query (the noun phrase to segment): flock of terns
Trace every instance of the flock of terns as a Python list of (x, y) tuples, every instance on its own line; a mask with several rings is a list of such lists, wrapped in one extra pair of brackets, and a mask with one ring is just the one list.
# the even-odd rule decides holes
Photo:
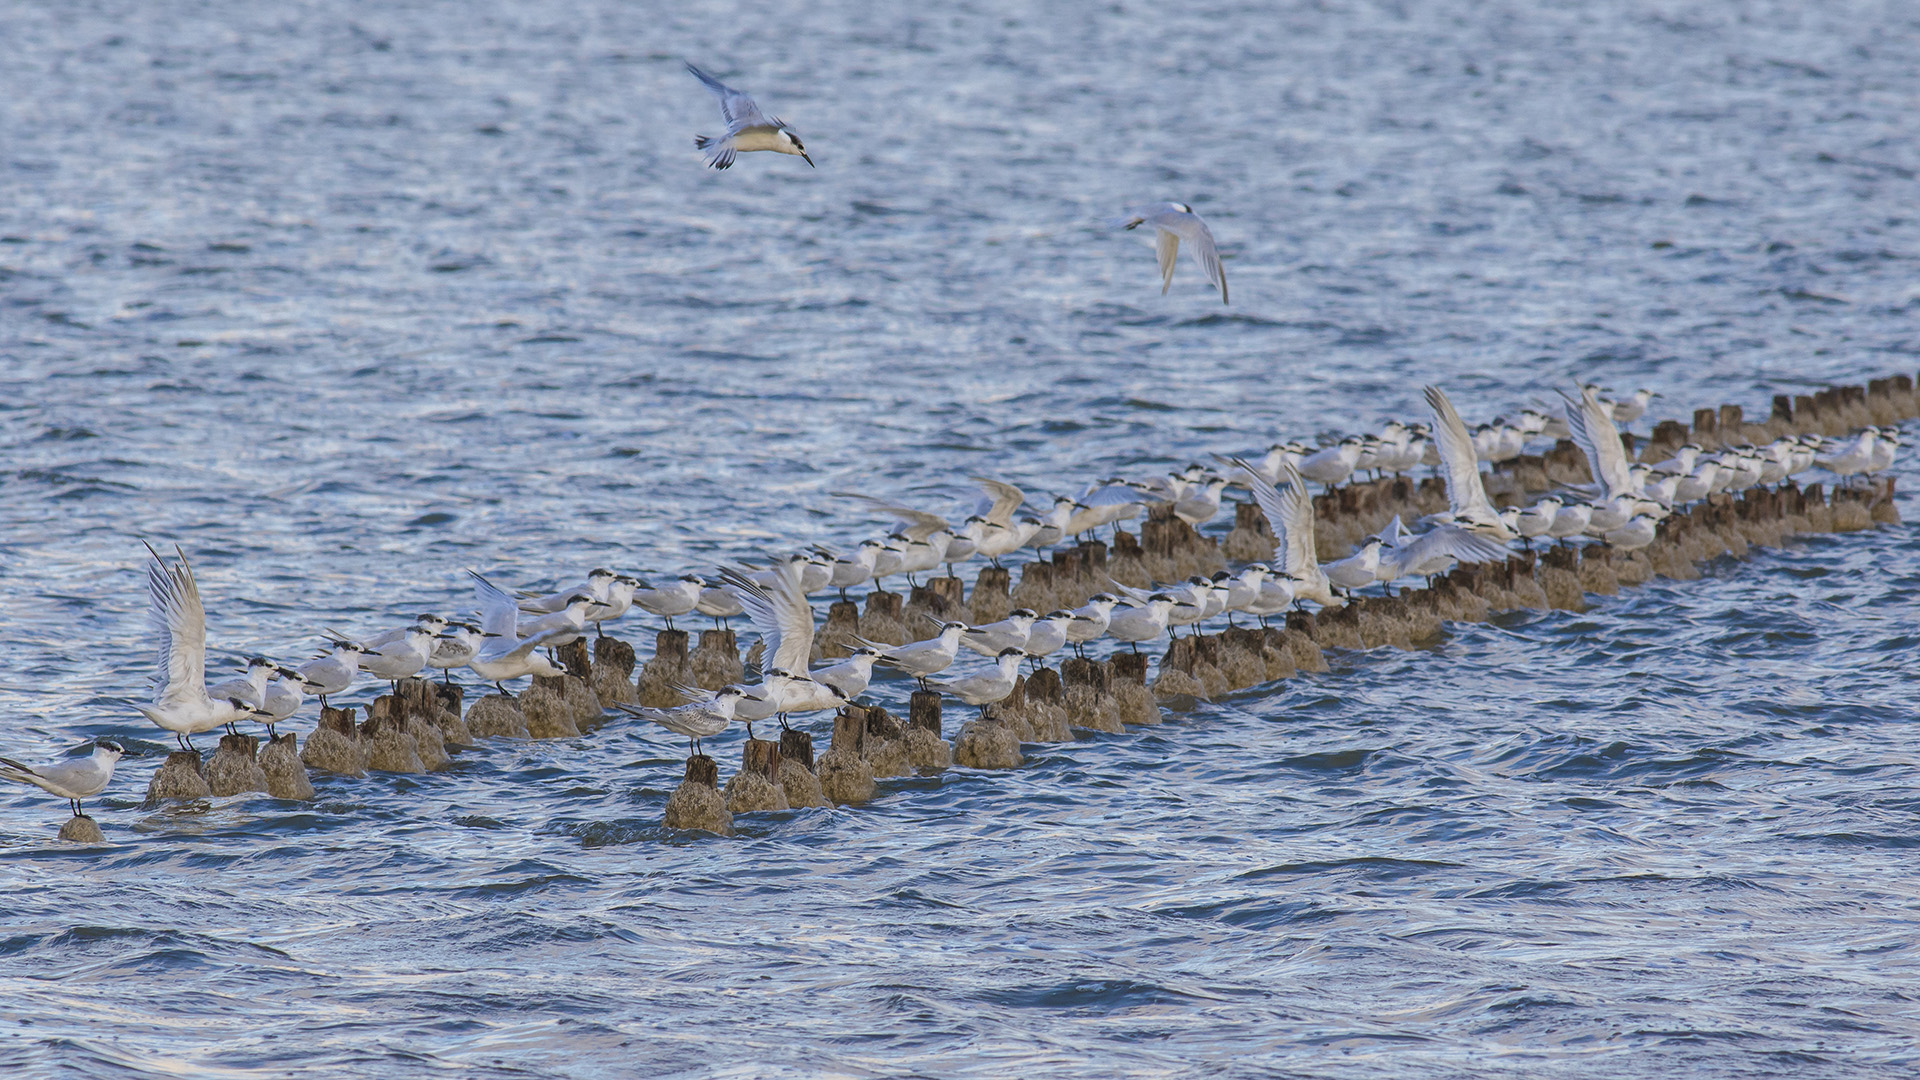
[[(982, 709), (1012, 694), (1021, 664), (1107, 637), (1134, 647), (1218, 616), (1265, 618), (1306, 602), (1334, 606), (1358, 589), (1444, 573), (1455, 564), (1503, 561), (1512, 542), (1594, 540), (1629, 551), (1652, 543), (1658, 522), (1677, 508), (1714, 494), (1778, 483), (1818, 465), (1845, 479), (1889, 468), (1901, 442), (1897, 429), (1872, 426), (1839, 443), (1808, 435), (1710, 453), (1691, 444), (1657, 465), (1629, 461), (1617, 427), (1641, 417), (1655, 395), (1646, 389), (1616, 401), (1589, 384), (1551, 411), (1524, 410), (1518, 423), (1498, 421), (1469, 430), (1441, 389), (1426, 388), (1432, 424), (1392, 422), (1375, 434), (1349, 436), (1322, 448), (1278, 443), (1257, 460), (1227, 457), (1225, 473), (1198, 466), (1150, 481), (1110, 479), (1056, 500), (1046, 512), (1018, 516), (1027, 495), (1012, 484), (978, 477), (987, 499), (956, 527), (943, 516), (862, 495), (849, 496), (896, 520), (896, 528), (840, 557), (823, 550), (797, 553), (760, 570), (723, 568), (712, 582), (692, 573), (658, 586), (601, 568), (579, 585), (549, 594), (510, 594), (470, 570), (478, 613), (473, 623), (433, 615), (360, 641), (332, 633), (326, 653), (297, 667), (253, 656), (238, 679), (206, 683), (206, 615), (185, 553), (170, 561), (148, 546), (151, 621), (161, 640), (152, 701), (134, 708), (191, 750), (191, 736), (250, 720), (274, 729), (317, 695), (323, 704), (364, 675), (393, 684), (426, 671), (468, 668), (503, 691), (507, 680), (564, 674), (550, 652), (637, 608), (666, 620), (698, 613), (720, 620), (745, 615), (763, 638), (761, 681), (712, 691), (683, 686), (688, 703), (674, 709), (618, 706), (690, 739), (690, 751), (732, 724), (833, 710), (863, 694), (879, 665)], [(1027, 547), (1043, 547), (1133, 518), (1161, 503), (1195, 527), (1213, 519), (1232, 484), (1248, 488), (1277, 538), (1272, 561), (1145, 591), (1114, 584), (1079, 608), (1040, 614), (1023, 608), (988, 626), (935, 620), (935, 635), (899, 647), (866, 642), (838, 664), (811, 669), (814, 618), (809, 596), (948, 567), (980, 556), (994, 563)], [(1332, 488), (1362, 473), (1405, 473), (1425, 463), (1445, 477), (1449, 508), (1407, 526), (1397, 518), (1345, 559), (1318, 562), (1308, 481)], [(1565, 437), (1584, 451), (1594, 484), (1497, 510), (1488, 497), (1478, 468), (1519, 456), (1532, 439)], [(688, 63), (687, 70), (715, 95), (728, 128), (724, 137), (695, 137), (711, 168), (728, 169), (740, 152), (770, 151), (812, 159), (795, 133), (744, 94)], [(1140, 208), (1113, 223), (1126, 230), (1151, 225), (1166, 293), (1183, 241), (1225, 304), (1228, 285), (1209, 226), (1184, 203)], [(63, 798), (83, 817), (81, 800), (105, 790), (124, 748), (100, 738), (89, 757), (36, 767), (0, 757), (0, 778), (34, 785)], [(993, 658), (986, 671), (940, 680), (964, 649)]]
[[(941, 515), (858, 494), (838, 493), (896, 521), (893, 529), (841, 556), (821, 548), (789, 555), (764, 568), (724, 568), (711, 580), (690, 573), (655, 587), (634, 576), (596, 568), (581, 584), (549, 593), (505, 591), (471, 570), (477, 615), (473, 622), (422, 614), (412, 624), (358, 640), (328, 631), (328, 650), (296, 667), (252, 656), (237, 679), (206, 682), (207, 628), (203, 602), (184, 552), (169, 559), (148, 546), (149, 618), (160, 640), (152, 700), (133, 707), (189, 750), (192, 735), (255, 720), (268, 729), (295, 716), (310, 695), (325, 703), (364, 676), (391, 684), (427, 672), (466, 668), (503, 691), (507, 680), (564, 674), (550, 653), (639, 608), (672, 624), (675, 616), (748, 617), (762, 638), (759, 682), (713, 690), (678, 686), (688, 703), (675, 708), (617, 707), (688, 738), (691, 752), (735, 722), (753, 722), (835, 710), (864, 694), (878, 666), (982, 709), (1011, 695), (1022, 664), (1107, 637), (1133, 648), (1219, 616), (1265, 619), (1307, 602), (1330, 607), (1360, 589), (1444, 573), (1457, 563), (1502, 562), (1514, 543), (1588, 541), (1630, 551), (1653, 542), (1657, 522), (1684, 505), (1721, 493), (1777, 484), (1817, 466), (1847, 481), (1889, 468), (1902, 440), (1893, 427), (1867, 427), (1843, 441), (1804, 435), (1711, 452), (1690, 444), (1656, 465), (1629, 460), (1618, 427), (1644, 413), (1650, 391), (1613, 401), (1591, 384), (1563, 397), (1563, 407), (1469, 429), (1439, 387), (1425, 388), (1432, 424), (1391, 422), (1376, 434), (1349, 436), (1322, 448), (1277, 443), (1260, 459), (1223, 457), (1224, 473), (1197, 466), (1153, 480), (1107, 479), (1055, 500), (1044, 513), (1020, 515), (1028, 497), (1012, 484), (976, 476), (985, 497), (957, 526)], [(1248, 488), (1276, 537), (1272, 560), (1143, 591), (1115, 583), (1080, 607), (1041, 614), (1024, 608), (985, 626), (932, 619), (934, 635), (899, 646), (864, 641), (844, 660), (813, 668), (814, 596), (945, 567), (1081, 537), (1162, 504), (1196, 527), (1217, 515), (1227, 486)], [(1350, 556), (1324, 563), (1317, 558), (1309, 480), (1329, 489), (1364, 471), (1402, 473), (1429, 463), (1445, 481), (1449, 508), (1407, 526), (1397, 517)], [(1594, 483), (1546, 495), (1526, 507), (1493, 507), (1479, 465), (1515, 457), (1534, 439), (1563, 433), (1583, 450)], [(0, 757), (0, 776), (60, 795), (82, 817), (81, 800), (105, 790), (124, 748), (100, 738), (89, 757), (36, 767)], [(958, 677), (941, 678), (965, 650), (991, 658), (990, 668)]]

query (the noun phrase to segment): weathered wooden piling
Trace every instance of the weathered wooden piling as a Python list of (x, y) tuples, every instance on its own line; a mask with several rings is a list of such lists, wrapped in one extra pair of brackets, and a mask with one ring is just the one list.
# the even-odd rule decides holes
[(213, 757), (206, 762), (204, 777), (213, 797), (231, 796), (246, 792), (267, 792), (267, 777), (258, 762), (258, 738), (250, 735), (223, 734)]
[(943, 739), (941, 696), (937, 691), (915, 690), (909, 699), (909, 714), (904, 736), (911, 765), (918, 769), (945, 769), (953, 764), (951, 745)]
[(718, 789), (718, 764), (709, 756), (700, 753), (687, 759), (684, 780), (668, 798), (665, 808), (664, 823), (668, 828), (733, 835), (733, 817)]
[(814, 638), (813, 660), (843, 659), (859, 646), (859, 610), (856, 602), (849, 600), (832, 602), (827, 619)]
[(987, 566), (981, 568), (976, 577), (973, 590), (969, 599), (970, 623), (981, 624), (997, 621), (1005, 617), (1013, 608), (1010, 590), (1010, 573), (1005, 567)]
[(848, 704), (835, 715), (832, 741), (827, 752), (816, 760), (815, 773), (825, 796), (834, 803), (845, 804), (869, 801), (873, 796), (876, 788), (873, 770), (862, 752), (867, 726), (867, 708)]
[[(431, 772), (448, 766), (447, 724), (440, 684), (426, 679), (413, 678), (399, 681), (398, 694), (404, 704), (406, 729), (419, 746), (422, 759)], [(465, 728), (455, 717), (452, 722), (460, 729)]]
[(695, 686), (710, 690), (716, 690), (743, 681), (746, 671), (739, 652), (735, 630), (722, 628), (701, 630), (698, 643), (688, 659), (688, 667)]
[(1108, 559), (1107, 574), (1115, 581), (1133, 588), (1145, 588), (1153, 584), (1148, 572), (1145, 552), (1133, 534), (1123, 530), (1116, 530)]
[(944, 622), (965, 619), (968, 614), (963, 604), (964, 582), (958, 577), (936, 577), (928, 580), (925, 584), (914, 587), (902, 612), (902, 621), (909, 639), (917, 640), (930, 635), (933, 620)]
[(786, 810), (790, 807), (779, 781), (781, 761), (778, 745), (768, 740), (749, 739), (743, 749), (742, 767), (727, 783), (723, 793), (729, 812), (735, 815), (746, 812)]
[(881, 706), (868, 706), (866, 710), (866, 730), (861, 747), (861, 752), (876, 779), (908, 775), (912, 774), (913, 766), (906, 742), (906, 725)]
[(428, 771), (415, 738), (406, 729), (404, 704), (394, 695), (381, 695), (370, 704), (367, 717), (359, 729), (360, 740), (367, 746), (367, 770), (372, 771), (403, 773), (422, 773)]
[(790, 809), (831, 806), (823, 791), (816, 775), (812, 735), (803, 731), (789, 729), (782, 731), (779, 746), (780, 762), (779, 766), (780, 784)]
[(291, 732), (284, 732), (272, 738), (259, 752), (259, 764), (266, 777), (267, 792), (274, 798), (295, 801), (311, 800), (317, 796), (307, 770), (300, 757), (297, 736)]
[(202, 770), (201, 758), (199, 752), (177, 750), (170, 753), (161, 767), (150, 780), (147, 791), (146, 802), (151, 805), (168, 800), (193, 800), (210, 798), (212, 793)]
[(686, 630), (661, 630), (657, 635), (654, 655), (646, 661), (637, 679), (637, 696), (640, 704), (651, 707), (671, 707), (685, 703), (684, 697), (674, 689), (674, 685), (693, 685), (695, 681), (689, 662), (689, 640)]
[[(471, 747), (477, 744), (476, 738), (463, 719), (464, 687), (457, 684), (441, 683), (429, 683), (434, 693), (434, 704), (439, 711), (432, 715), (442, 734), (446, 746)], [(628, 689), (631, 694), (630, 683)]]
[(322, 707), (319, 723), (301, 752), (301, 760), (309, 768), (345, 776), (364, 777), (367, 769), (367, 748), (359, 742), (354, 708)]
[(1020, 689), (1020, 719), (1026, 729), (1021, 734), (1025, 742), (1064, 742), (1072, 739), (1061, 676), (1052, 669), (1041, 668), (1026, 678)]
[(963, 767), (981, 769), (1010, 769), (1019, 767), (1024, 762), (1017, 734), (1005, 723), (990, 715), (964, 723), (953, 743), (953, 761)]
[(1039, 613), (1047, 613), (1059, 606), (1054, 587), (1054, 565), (1049, 562), (1037, 560), (1023, 564), (1019, 584), (1010, 593), (1010, 602), (1014, 607), (1029, 609)]
[(469, 707), (464, 719), (469, 730), (475, 738), (530, 738), (531, 734), (525, 716), (516, 699), (508, 695), (495, 693), (482, 696)]
[(1235, 505), (1234, 524), (1222, 546), (1223, 553), (1227, 559), (1242, 562), (1264, 561), (1272, 556), (1276, 543), (1269, 522), (1257, 503), (1244, 502)]
[(859, 635), (869, 641), (890, 645), (902, 645), (912, 639), (905, 624), (903, 596), (877, 588), (868, 594), (865, 612), (860, 617), (858, 625)]
[(573, 712), (566, 699), (566, 676), (534, 676), (528, 688), (519, 695), (518, 703), (530, 737), (537, 739), (568, 738), (580, 736), (581, 732), (573, 717)]
[(621, 640), (604, 635), (594, 642), (591, 681), (596, 694), (603, 703), (635, 703), (639, 699), (634, 673), (637, 661), (636, 655), (631, 645)]

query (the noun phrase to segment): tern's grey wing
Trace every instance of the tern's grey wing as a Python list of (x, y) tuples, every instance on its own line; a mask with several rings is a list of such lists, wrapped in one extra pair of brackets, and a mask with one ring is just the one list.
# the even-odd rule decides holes
[(1106, 507), (1140, 502), (1144, 497), (1142, 492), (1126, 485), (1118, 484), (1091, 487), (1082, 494), (1079, 501), (1089, 507)]
[(969, 478), (981, 486), (993, 500), (990, 511), (983, 515), (989, 522), (1001, 525), (1011, 525), (1012, 516), (1025, 502), (1024, 492), (1015, 485), (979, 476)]
[(469, 574), (474, 582), (476, 600), (481, 614), (481, 626), (483, 633), (493, 636), (497, 644), (518, 643), (518, 605), (510, 596), (476, 572), (469, 570)]
[(1420, 567), (1441, 556), (1450, 556), (1463, 563), (1485, 563), (1504, 562), (1509, 555), (1506, 546), (1497, 540), (1453, 526), (1441, 526), (1396, 547), (1394, 562), (1398, 568)]
[(716, 97), (728, 126), (730, 136), (748, 127), (771, 126), (768, 118), (763, 115), (750, 95), (725, 85), (692, 64), (686, 63), (687, 70), (703, 83)]
[(1445, 393), (1435, 386), (1427, 386), (1424, 393), (1435, 419), (1434, 436), (1446, 481), (1451, 511), (1456, 517), (1474, 515), (1491, 518), (1497, 516), (1485, 493), (1478, 467), (1478, 457), (1467, 428)]
[(1243, 460), (1235, 459), (1235, 464), (1249, 472), (1250, 487), (1276, 538), (1273, 563), (1285, 572), (1313, 581), (1322, 577), (1317, 559), (1314, 512), (1303, 479), (1291, 463), (1282, 461), (1281, 478), (1286, 486), (1282, 489), (1270, 484), (1253, 472)]
[(884, 514), (892, 515), (905, 527), (903, 531), (910, 539), (923, 540), (933, 533), (951, 527), (946, 519), (936, 514), (894, 504), (880, 498), (849, 492), (829, 492), (834, 496), (859, 500), (872, 509)]
[(1163, 227), (1157, 227), (1156, 232), (1156, 251), (1160, 268), (1163, 278), (1163, 296), (1169, 291), (1176, 263), (1181, 238), (1178, 233)]
[(1562, 392), (1571, 439), (1580, 447), (1587, 459), (1595, 481), (1609, 498), (1632, 492), (1630, 469), (1616, 425), (1611, 416), (1611, 409), (1599, 402), (1597, 389), (1586, 387), (1578, 401)]
[[(1227, 301), (1228, 291), (1223, 267), (1219, 258), (1214, 237), (1206, 223), (1195, 215), (1181, 215), (1174, 224), (1160, 224), (1163, 237), (1169, 232), (1176, 233), (1188, 243), (1194, 258), (1210, 282), (1222, 292), (1223, 304)], [(1163, 262), (1163, 272), (1170, 277), (1170, 255)]]
[(721, 578), (735, 593), (765, 643), (762, 669), (784, 671), (790, 674), (804, 674), (810, 665), (814, 626), (811, 608), (787, 574), (776, 574), (770, 587), (763, 587), (729, 568), (721, 570)]
[(155, 551), (148, 568), (150, 599), (150, 620), (160, 637), (159, 661), (154, 701), (164, 703), (191, 700), (205, 694), (206, 627), (204, 610), (193, 573), (183, 554), (175, 565), (168, 566)]

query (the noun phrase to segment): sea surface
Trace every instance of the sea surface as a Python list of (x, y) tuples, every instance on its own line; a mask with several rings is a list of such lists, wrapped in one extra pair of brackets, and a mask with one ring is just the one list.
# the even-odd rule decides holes
[[(1920, 8), (1893, 0), (1201, 3), (270, 3), (14, 2), (0, 13), (0, 753), (43, 761), (111, 735), (134, 749), (94, 812), (108, 847), (56, 844), (64, 807), (31, 788), (0, 791), (0, 1071), (11, 1077), (1909, 1077), (1920, 1071), (1920, 739), (1914, 713), (1920, 538), (1910, 525), (1807, 539), (1569, 613), (1505, 615), (1417, 651), (1334, 654), (1332, 671), (1243, 692), (1149, 728), (1030, 748), (1025, 769), (887, 780), (870, 806), (743, 817), (729, 840), (662, 829), (685, 743), (626, 720), (574, 741), (489, 743), (434, 776), (319, 777), (312, 805), (245, 796), (179, 810), (140, 805), (170, 740), (132, 710), (152, 667), (140, 542), (183, 549), (198, 571), (220, 670), (253, 653), (303, 659), (328, 627), (359, 634), (470, 606), (463, 570), (556, 587), (597, 565), (670, 576), (819, 543), (848, 547), (884, 524), (830, 493), (850, 489), (958, 511), (978, 473), (1043, 493), (1422, 415), (1420, 386), (1441, 383), (1472, 422), (1511, 413), (1579, 380), (1660, 391), (1655, 417), (1920, 369)], [(800, 133), (813, 159), (749, 153), (729, 172), (705, 170), (691, 140), (720, 119), (683, 59), (741, 86)], [(1184, 259), (1164, 296), (1148, 240), (1107, 223), (1136, 202), (1174, 199), (1208, 218), (1227, 261), (1229, 306)], [(619, 625), (647, 653), (654, 625)], [(731, 772), (740, 735), (713, 744)]]

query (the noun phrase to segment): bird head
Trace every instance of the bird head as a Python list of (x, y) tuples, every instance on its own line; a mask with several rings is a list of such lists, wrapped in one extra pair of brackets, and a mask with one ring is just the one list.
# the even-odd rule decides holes
[(784, 151), (803, 157), (811, 167), (816, 167), (807, 154), (801, 141), (797, 135), (789, 129), (783, 127), (778, 130), (778, 136), (790, 149)]

